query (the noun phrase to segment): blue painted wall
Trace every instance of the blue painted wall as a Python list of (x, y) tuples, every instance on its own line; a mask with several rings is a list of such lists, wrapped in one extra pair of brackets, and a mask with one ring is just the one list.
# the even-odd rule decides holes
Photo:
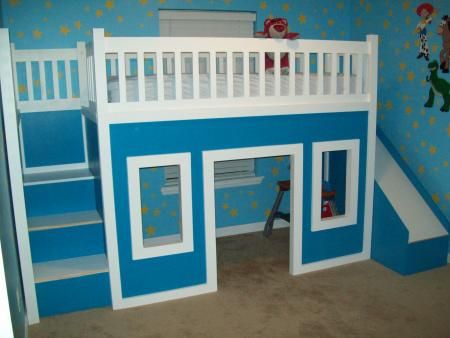
[[(436, 97), (434, 108), (424, 108), (431, 84), (425, 80), (428, 74), (427, 61), (423, 58), (417, 59), (420, 43), (416, 27), (420, 19), (416, 12), (416, 7), (423, 1), (352, 1), (352, 18), (351, 39), (361, 39), (368, 33), (380, 34), (379, 58), (378, 125), (400, 154), (403, 161), (417, 177), (438, 208), (450, 219), (450, 113), (438, 110), (443, 103), (442, 97)], [(441, 21), (441, 17), (446, 14), (450, 15), (449, 0), (430, 1), (436, 10), (432, 17), (432, 23), (427, 26), (427, 34), (430, 51), (430, 60), (439, 59), (439, 54), (442, 47), (442, 39), (437, 33), (437, 28)], [(445, 74), (439, 71), (438, 76), (450, 83), (450, 74)]]
[(26, 317), (24, 299), (21, 284), (21, 274), (17, 249), (15, 228), (10, 191), (10, 184), (7, 164), (5, 139), (4, 132), (3, 115), (1, 97), (0, 98), (0, 240), (4, 266), (0, 266), (0, 269), (4, 269), (11, 317), (14, 334), (17, 338), (25, 337)]
[[(202, 168), (202, 151), (207, 150), (280, 144), (304, 143), (304, 186), (303, 225), (304, 237), (302, 245), (303, 249), (303, 262), (307, 263), (362, 251), (364, 200), (366, 144), (366, 132), (367, 114), (363, 112), (355, 113), (323, 114), (288, 116), (184, 121), (113, 125), (111, 129), (111, 142), (113, 169), (114, 195), (116, 206), (117, 235), (119, 239), (120, 262), (123, 294), (126, 297), (204, 283), (206, 278), (205, 271), (203, 191)], [(137, 156), (180, 152), (191, 152), (192, 169), (194, 236), (194, 252), (142, 261), (133, 261), (131, 257), (131, 246), (126, 161), (127, 156)], [(312, 141), (348, 139), (359, 138), (361, 142), (358, 213), (357, 224), (342, 228), (326, 231), (310, 232), (311, 209)], [(141, 282), (147, 275), (159, 276), (146, 283)], [(273, 133), (272, 129), (275, 124), (284, 133)], [(214, 130), (213, 134), (205, 135), (204, 130)]]

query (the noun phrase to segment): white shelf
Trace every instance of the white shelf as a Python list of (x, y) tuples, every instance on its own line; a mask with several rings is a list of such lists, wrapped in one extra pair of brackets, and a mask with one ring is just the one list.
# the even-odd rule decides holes
[(60, 214), (42, 216), (36, 217), (32, 217), (28, 218), (28, 223), (29, 231), (38, 231), (70, 227), (81, 226), (100, 223), (104, 221), (96, 210), (92, 210), (90, 211), (76, 212)]
[(92, 179), (95, 177), (90, 170), (86, 168), (82, 168), (84, 169), (79, 169), (58, 171), (42, 172), (30, 174), (25, 174), (23, 179), (25, 187), (26, 186), (51, 183), (56, 183), (74, 181)]
[(37, 263), (33, 264), (35, 283), (38, 283), (61, 280), (108, 272), (108, 265), (106, 255), (102, 254), (97, 255), (87, 256), (74, 258)]

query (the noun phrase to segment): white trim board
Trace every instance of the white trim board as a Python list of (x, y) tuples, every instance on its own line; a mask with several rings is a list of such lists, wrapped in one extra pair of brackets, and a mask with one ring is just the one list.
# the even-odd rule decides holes
[[(238, 235), (243, 234), (258, 232), (262, 232), (265, 226), (265, 222), (256, 222), (258, 223), (253, 223), (238, 225), (233, 226), (221, 227), (216, 228), (216, 237), (218, 238)], [(275, 219), (273, 226), (273, 229), (289, 228), (290, 224), (288, 222), (282, 219)]]

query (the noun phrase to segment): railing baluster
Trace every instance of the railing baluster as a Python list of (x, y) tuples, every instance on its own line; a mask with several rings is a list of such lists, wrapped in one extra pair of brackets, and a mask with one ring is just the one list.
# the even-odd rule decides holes
[(59, 77), (58, 66), (57, 60), (52, 60), (52, 65), (53, 83), (54, 99), (60, 99), (59, 81)]
[(274, 95), (277, 97), (279, 97), (281, 92), (281, 81), (280, 58), (280, 52), (277, 51), (273, 53), (274, 55)]
[(127, 101), (126, 84), (126, 62), (125, 55), (123, 51), (118, 52), (118, 57), (119, 87), (119, 103), (123, 103)]
[(41, 100), (47, 100), (47, 89), (45, 73), (45, 61), (39, 61), (39, 73), (41, 92)]
[(200, 83), (199, 64), (199, 55), (198, 51), (194, 51), (192, 55), (192, 60), (193, 90), (193, 98), (194, 100), (198, 100), (200, 96), (199, 87)]
[(250, 77), (249, 58), (249, 52), (244, 50), (243, 55), (243, 96), (247, 99), (250, 95)]
[(330, 94), (332, 95), (336, 95), (337, 93), (337, 79), (338, 63), (337, 65), (338, 60), (337, 53), (332, 53), (331, 70), (331, 81)]
[(324, 91), (324, 66), (323, 53), (319, 53), (317, 54), (318, 62), (317, 64), (318, 68), (317, 70), (318, 74), (318, 78), (317, 91), (317, 95), (323, 95)]
[(137, 54), (137, 77), (138, 81), (139, 99), (138, 97), (139, 102), (143, 102), (146, 100), (145, 95), (145, 80), (144, 59), (144, 55), (143, 51), (138, 51)]
[(26, 64), (26, 77), (28, 96), (28, 100), (30, 101), (34, 101), (34, 97), (33, 84), (32, 72), (31, 61), (28, 61), (24, 64)]
[(259, 55), (259, 71), (258, 69), (259, 77), (259, 96), (264, 97), (266, 96), (265, 87), (265, 52), (261, 52), (260, 50)]
[(231, 52), (227, 52), (226, 64), (227, 66), (227, 97), (230, 98), (234, 97), (234, 79), (233, 60), (233, 53)]
[(211, 99), (216, 99), (217, 97), (217, 76), (216, 51), (215, 53), (214, 51), (210, 53), (210, 68), (211, 94)]
[(344, 56), (344, 82), (343, 89), (344, 87), (343, 93), (344, 95), (348, 95), (350, 92), (350, 55), (349, 53), (345, 53)]
[(65, 60), (64, 66), (65, 66), (66, 87), (67, 95), (67, 99), (71, 99), (73, 96), (72, 84), (71, 69), (70, 64), (70, 60)]
[(289, 52), (289, 96), (295, 96), (295, 88), (296, 66), (295, 52)]
[(304, 77), (304, 86), (303, 95), (310, 95), (310, 54), (307, 52), (305, 52), (304, 55), (304, 63), (303, 61), (304, 69), (304, 73), (303, 71)]
[(182, 71), (181, 62), (181, 54), (178, 50), (174, 55), (175, 69), (175, 88), (176, 90), (175, 95), (176, 100), (181, 100), (182, 98), (182, 74), (181, 69)]
[(159, 51), (157, 52), (156, 53), (156, 68), (157, 88), (157, 93), (158, 101), (162, 101), (165, 100), (164, 89), (164, 82), (163, 61), (163, 53)]
[(357, 54), (356, 80), (356, 84), (355, 93), (358, 94), (362, 94), (362, 90), (363, 74), (363, 54)]

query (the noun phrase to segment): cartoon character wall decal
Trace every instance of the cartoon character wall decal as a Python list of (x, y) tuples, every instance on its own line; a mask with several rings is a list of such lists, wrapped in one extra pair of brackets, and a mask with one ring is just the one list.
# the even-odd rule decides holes
[(444, 103), (440, 110), (440, 111), (445, 112), (449, 112), (450, 106), (450, 83), (443, 79), (438, 77), (438, 72), (439, 64), (437, 60), (434, 60), (428, 64), (428, 68), (430, 71), (430, 75), (426, 77), (426, 81), (431, 83), (431, 87), (429, 91), (429, 96), (427, 101), (424, 106), (428, 108), (433, 107), (436, 94), (443, 97)]
[(429, 51), (427, 35), (427, 30), (426, 26), (432, 23), (432, 15), (434, 11), (434, 7), (429, 3), (421, 3), (416, 9), (417, 14), (421, 19), (417, 25), (416, 30), (419, 34), (420, 43), (419, 52), (417, 59), (424, 57), (429, 62)]
[(450, 16), (446, 15), (442, 17), (442, 21), (438, 27), (437, 33), (442, 37), (442, 49), (440, 52), (440, 69), (445, 73), (449, 73), (450, 53)]
[[(269, 38), (278, 39), (296, 39), (299, 35), (299, 33), (289, 32), (288, 27), (288, 21), (284, 18), (269, 18), (264, 21), (264, 32), (255, 32), (255, 37)], [(269, 73), (273, 73), (274, 69), (274, 57), (273, 53), (265, 53), (265, 70)], [(280, 56), (281, 74), (287, 74), (289, 70), (289, 58), (287, 53), (282, 53)]]

